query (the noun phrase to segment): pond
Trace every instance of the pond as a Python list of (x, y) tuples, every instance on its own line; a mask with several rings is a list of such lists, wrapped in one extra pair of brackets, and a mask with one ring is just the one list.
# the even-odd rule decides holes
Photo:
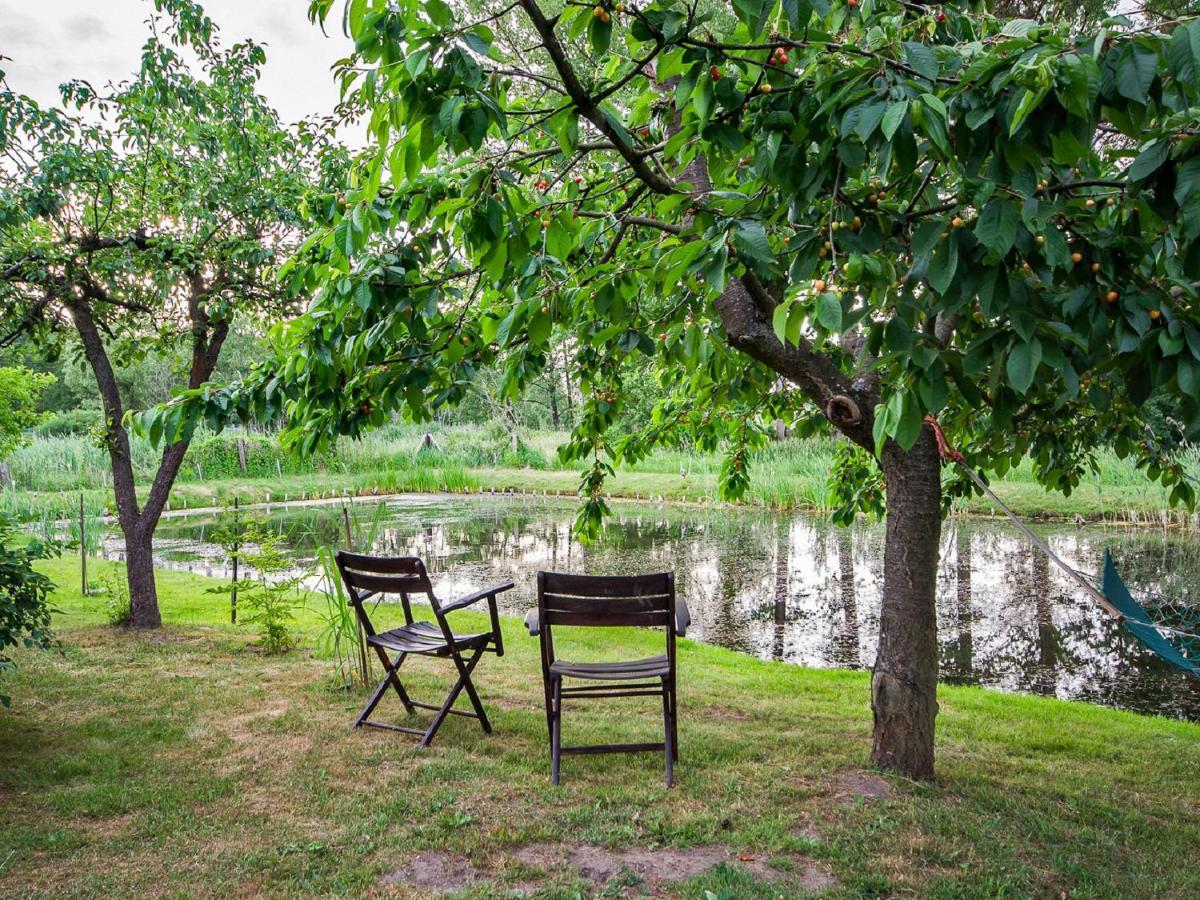
[[(518, 588), (503, 596), (505, 612), (522, 614), (535, 603), (534, 574), (538, 569), (606, 574), (673, 570), (694, 619), (690, 637), (764, 658), (817, 667), (869, 668), (876, 646), (882, 585), (883, 527), (864, 523), (843, 530), (819, 515), (757, 509), (616, 503), (602, 540), (583, 547), (570, 533), (576, 506), (570, 501), (520, 496), (405, 495), (378, 501), (361, 499), (350, 505), (358, 542), (374, 528), (373, 553), (424, 557), (440, 597), (454, 597), (488, 583), (513, 580)], [(957, 518), (944, 527), (938, 583), (938, 624), (942, 680), (1087, 701), (1144, 712), (1200, 720), (1200, 684), (1170, 667), (1128, 635), (1072, 582), (1003, 520)], [(1131, 588), (1200, 602), (1200, 548), (1192, 535), (1146, 530), (1122, 530), (1058, 525), (1035, 528), (1061, 557), (1083, 571), (1096, 572), (1108, 548)], [(252, 513), (283, 533), (300, 571), (313, 571), (318, 546), (345, 546), (341, 506), (326, 504), (259, 509)], [(228, 575), (220, 550), (208, 541), (217, 516), (197, 514), (165, 517), (156, 536), (159, 563), (211, 575)], [(120, 543), (111, 534), (104, 547), (107, 556), (119, 557)]]

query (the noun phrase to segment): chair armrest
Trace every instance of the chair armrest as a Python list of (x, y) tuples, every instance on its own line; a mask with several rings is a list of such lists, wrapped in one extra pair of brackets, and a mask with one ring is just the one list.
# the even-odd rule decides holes
[(538, 609), (534, 608), (528, 611), (525, 617), (524, 622), (526, 628), (531, 636), (537, 636), (540, 632), (540, 622)]
[(513, 588), (514, 584), (510, 582), (481, 590), (440, 606), (440, 612), (447, 613), (464, 608), (486, 598), (493, 598), (498, 594)]
[(678, 636), (685, 638), (687, 629), (691, 623), (690, 612), (685, 601), (680, 598), (676, 598), (675, 603), (675, 631)]

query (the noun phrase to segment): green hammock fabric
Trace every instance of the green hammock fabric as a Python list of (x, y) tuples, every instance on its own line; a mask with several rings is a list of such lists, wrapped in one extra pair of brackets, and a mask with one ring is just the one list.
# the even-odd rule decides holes
[(1193, 636), (1200, 625), (1200, 609), (1166, 604), (1173, 609), (1160, 609), (1164, 615), (1156, 623), (1191, 633), (1187, 635), (1172, 635), (1173, 640), (1167, 639), (1147, 612), (1134, 598), (1116, 570), (1110, 553), (1106, 550), (1101, 587), (1103, 594), (1124, 616), (1123, 626), (1146, 646), (1172, 665), (1200, 679), (1200, 640)]

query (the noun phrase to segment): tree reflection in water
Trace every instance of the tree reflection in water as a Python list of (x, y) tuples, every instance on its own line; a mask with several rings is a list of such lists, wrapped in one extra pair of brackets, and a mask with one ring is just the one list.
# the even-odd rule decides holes
[[(869, 667), (876, 638), (882, 579), (882, 527), (859, 524), (843, 530), (817, 515), (762, 510), (616, 503), (602, 540), (585, 548), (571, 534), (574, 504), (541, 498), (421, 495), (389, 499), (373, 552), (422, 555), (443, 595), (464, 593), (487, 581), (513, 580), (519, 587), (506, 596), (507, 612), (521, 613), (534, 602), (534, 573), (540, 569), (611, 574), (672, 570), (694, 616), (691, 637), (772, 659), (817, 666)], [(945, 532), (939, 576), (939, 633), (944, 679), (1092, 701), (1200, 720), (1200, 689), (1133, 640), (1072, 583), (1002, 522), (958, 519)], [(1037, 530), (1066, 561), (1085, 571), (1098, 571), (1104, 550), (1109, 548), (1132, 588), (1181, 597), (1200, 598), (1200, 548), (1192, 535), (1141, 530), (1037, 526)], [(311, 569), (317, 546), (343, 544), (340, 505), (271, 508), (269, 522), (282, 530), (301, 570)], [(204, 541), (212, 516), (181, 516), (165, 520), (159, 531), (159, 562), (219, 576), (226, 573), (218, 550)], [(351, 509), (360, 524), (372, 518), (376, 504), (359, 500)], [(105, 550), (116, 556), (120, 545), (113, 539)]]

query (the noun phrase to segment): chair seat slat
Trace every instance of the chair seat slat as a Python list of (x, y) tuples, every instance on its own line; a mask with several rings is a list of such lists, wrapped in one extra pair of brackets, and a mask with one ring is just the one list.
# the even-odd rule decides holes
[(595, 680), (628, 680), (669, 675), (670, 666), (666, 655), (643, 659), (608, 663), (574, 663), (558, 659), (550, 665), (550, 672), (555, 675)]

